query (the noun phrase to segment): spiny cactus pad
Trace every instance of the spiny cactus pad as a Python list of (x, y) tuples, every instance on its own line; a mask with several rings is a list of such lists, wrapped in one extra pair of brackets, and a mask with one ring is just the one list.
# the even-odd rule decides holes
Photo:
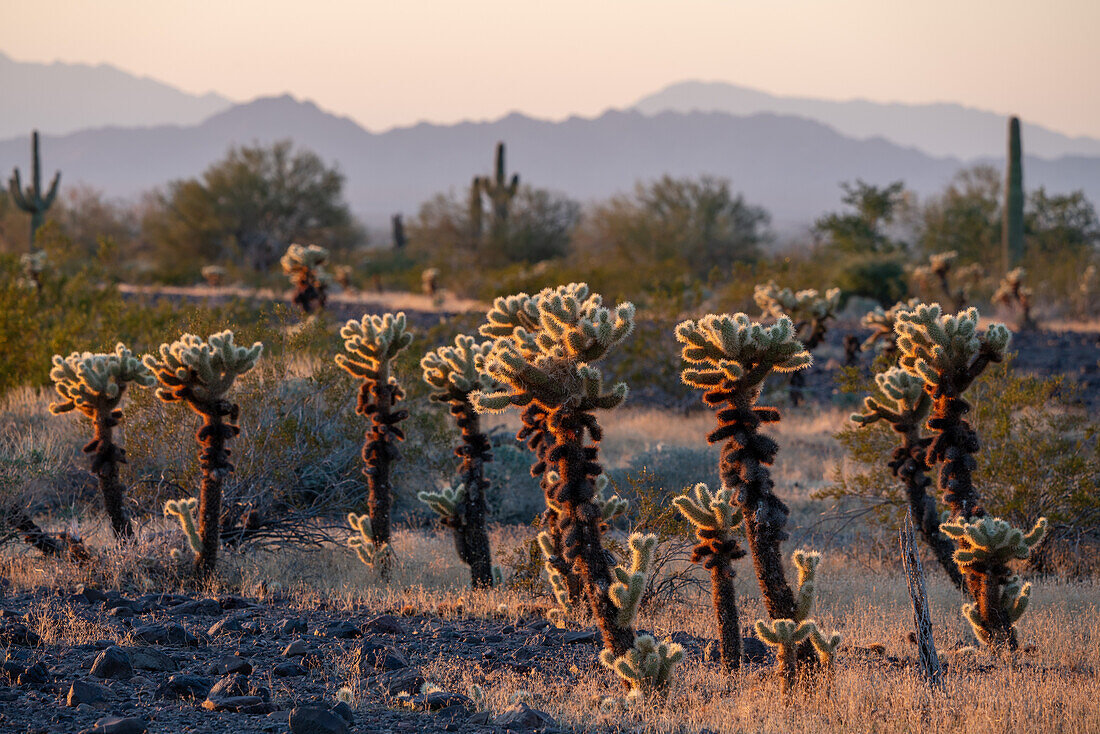
[(191, 402), (205, 403), (222, 399), (237, 377), (253, 369), (262, 353), (263, 345), (258, 341), (248, 348), (235, 345), (233, 332), (228, 330), (211, 335), (205, 342), (194, 334), (184, 334), (175, 342), (162, 344), (159, 349), (159, 359), (152, 355), (145, 355), (144, 363), (154, 374), (162, 386), (157, 391), (157, 396), (166, 403), (185, 399)]
[(455, 518), (459, 505), (466, 499), (466, 488), (464, 484), (460, 484), (455, 487), (445, 487), (436, 492), (422, 491), (417, 494), (418, 499), (444, 518)]
[(478, 366), (490, 353), (493, 345), (491, 341), (477, 342), (473, 337), (461, 334), (456, 336), (454, 346), (443, 346), (429, 352), (421, 359), (420, 365), (423, 371), (423, 379), (432, 388), (431, 399), (440, 402), (447, 402), (464, 399), (472, 392), (480, 390), (491, 392), (502, 388), (485, 373), (479, 371)]
[(1047, 518), (1040, 518), (1029, 532), (1016, 528), (1002, 518), (987, 516), (982, 518), (941, 523), (940, 530), (958, 543), (959, 547), (955, 554), (955, 560), (962, 567), (985, 564), (1003, 563), (1013, 559), (1026, 559), (1035, 545), (1039, 543), (1046, 534)]
[(682, 646), (669, 640), (658, 643), (651, 635), (640, 635), (635, 638), (633, 647), (621, 656), (617, 657), (608, 649), (601, 651), (600, 660), (603, 665), (612, 670), (622, 679), (628, 682), (634, 691), (649, 692), (666, 690), (671, 681), (673, 672), (677, 664), (682, 661), (684, 653)]
[(974, 307), (953, 315), (944, 314), (939, 304), (921, 304), (912, 310), (899, 313), (895, 325), (901, 357), (899, 363), (905, 371), (924, 380), (928, 390), (935, 391), (945, 376), (965, 372), (979, 353), (984, 352), (996, 361), (1002, 360), (1011, 338), (1011, 332), (1002, 324), (992, 324), (983, 333), (978, 329), (979, 313)]
[(152, 372), (120, 342), (112, 353), (74, 352), (67, 357), (53, 355), (50, 376), (62, 401), (50, 404), (49, 411), (55, 415), (76, 410), (93, 419), (98, 409), (113, 408), (128, 383), (132, 383), (145, 387), (155, 385), (155, 378)]
[(861, 425), (870, 425), (881, 419), (895, 426), (904, 423), (914, 425), (919, 424), (927, 415), (931, 406), (931, 401), (925, 389), (925, 382), (923, 378), (914, 375), (898, 367), (892, 367), (885, 371), (875, 375), (875, 381), (878, 389), (877, 393), (864, 398), (864, 412), (851, 414), (851, 420)]
[[(396, 314), (364, 315), (360, 320), (351, 319), (339, 330), (344, 342), (344, 348), (349, 354), (339, 354), (335, 356), (336, 363), (354, 376), (371, 380), (378, 380), (383, 366), (387, 366), (400, 352), (411, 344), (413, 337), (412, 333), (406, 330), (406, 317), (402, 311)], [(390, 377), (390, 384), (396, 384), (395, 378)]]
[(783, 317), (770, 327), (754, 322), (744, 312), (731, 315), (708, 314), (697, 321), (687, 320), (676, 326), (676, 339), (683, 344), (681, 358), (691, 366), (681, 373), (684, 384), (701, 389), (709, 389), (728, 381), (735, 383), (746, 379), (749, 384), (759, 384), (771, 371), (790, 372), (806, 368), (812, 363), (812, 358), (795, 335), (793, 325), (789, 318)]
[(743, 511), (738, 507), (733, 507), (733, 491), (727, 488), (712, 492), (705, 483), (698, 483), (679, 496), (673, 499), (673, 503), (684, 517), (698, 529), (721, 533), (729, 532), (740, 524), (743, 518)]

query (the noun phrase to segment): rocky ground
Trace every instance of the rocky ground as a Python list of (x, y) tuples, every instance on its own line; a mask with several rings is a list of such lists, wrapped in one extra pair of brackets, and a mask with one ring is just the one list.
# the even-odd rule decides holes
[[(597, 666), (599, 638), (594, 629), (558, 630), (536, 615), (507, 620), (406, 616), (363, 609), (347, 613), (324, 607), (303, 611), (286, 598), (261, 604), (240, 597), (196, 598), (175, 594), (148, 594), (134, 598), (81, 586), (71, 595), (44, 590), (0, 597), (0, 650), (4, 660), (0, 677), (0, 732), (36, 733), (137, 734), (149, 732), (332, 734), (342, 732), (545, 732), (561, 730), (552, 718), (520, 701), (505, 711), (485, 712), (463, 691), (433, 690), (422, 668), (442, 655), (488, 673), (505, 667), (522, 675), (554, 677), (567, 687), (583, 669)], [(745, 639), (747, 656), (759, 666), (770, 664), (768, 651), (757, 640)], [(693, 655), (701, 658), (705, 640), (682, 634), (673, 636)], [(336, 701), (339, 688), (350, 684), (354, 695), (350, 705)]]

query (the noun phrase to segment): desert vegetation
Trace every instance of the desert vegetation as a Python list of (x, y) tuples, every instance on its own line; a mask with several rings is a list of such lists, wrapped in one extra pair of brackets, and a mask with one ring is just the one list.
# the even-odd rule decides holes
[[(845, 211), (823, 215), (803, 251), (780, 251), (769, 239), (767, 214), (731, 193), (730, 182), (665, 178), (588, 209), (509, 174), (502, 142), (491, 175), (475, 174), (468, 193), (439, 195), (407, 223), (394, 215), (391, 248), (368, 249), (340, 202), (340, 175), (288, 144), (235, 150), (196, 180), (175, 183), (126, 226), (157, 244), (142, 251), (114, 238), (89, 243), (73, 202), (48, 196), (63, 217), (36, 222), (29, 260), (0, 255), (0, 501), (4, 671), (2, 725), (45, 717), (60, 730), (84, 726), (105, 711), (182, 730), (203, 715), (230, 731), (408, 730), (743, 731), (1015, 731), (1037, 716), (1065, 733), (1100, 728), (1096, 697), (1100, 451), (1094, 324), (1054, 330), (1050, 323), (1089, 317), (1100, 229), (1088, 201), (1024, 193), (1010, 169), (1001, 205), (974, 170), (923, 207), (905, 197), (902, 183), (845, 185)], [(920, 579), (946, 687), (925, 681), (896, 531), (907, 515), (920, 535), (928, 573)], [(300, 184), (273, 220), (242, 205), (258, 178)], [(189, 290), (129, 291), (119, 281), (206, 282)]]

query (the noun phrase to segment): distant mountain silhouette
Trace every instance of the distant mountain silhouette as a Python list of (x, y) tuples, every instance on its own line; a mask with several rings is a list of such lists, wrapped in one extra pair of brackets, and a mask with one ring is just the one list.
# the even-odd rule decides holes
[[(737, 116), (721, 113), (664, 113), (648, 116), (636, 111), (610, 111), (592, 119), (574, 117), (556, 123), (513, 114), (495, 121), (449, 125), (421, 124), (380, 133), (370, 133), (351, 120), (324, 112), (314, 104), (283, 96), (237, 105), (196, 125), (98, 129), (42, 138), (43, 167), (63, 171), (63, 183), (84, 182), (113, 196), (129, 197), (177, 178), (194, 176), (223, 156), (230, 145), (290, 138), (338, 165), (347, 178), (346, 195), (354, 211), (371, 225), (384, 226), (392, 212), (415, 213), (421, 203), (435, 193), (453, 188), (463, 194), (473, 175), (490, 173), (494, 144), (500, 139), (508, 143), (508, 166), (532, 185), (558, 190), (584, 202), (631, 190), (637, 180), (650, 180), (667, 173), (678, 176), (713, 175), (727, 177), (749, 202), (768, 208), (781, 230), (808, 224), (823, 212), (839, 207), (840, 183), (858, 178), (881, 184), (900, 179), (921, 195), (937, 191), (961, 168), (976, 161), (933, 156), (882, 139), (854, 140), (823, 124), (799, 117), (768, 114)], [(1069, 157), (1051, 161), (1030, 157), (1024, 161), (1025, 187), (1047, 186), (1052, 191), (1083, 189), (1093, 202), (1100, 202), (1100, 157)], [(24, 136), (0, 142), (0, 172), (28, 165), (28, 140)], [(1002, 156), (985, 161), (1002, 168)]]
[[(912, 146), (934, 156), (953, 156), (965, 159), (987, 156), (992, 157), (1003, 156), (1006, 145), (1006, 116), (951, 103), (923, 104), (879, 103), (862, 100), (834, 101), (811, 98), (778, 96), (754, 89), (723, 82), (686, 81), (673, 84), (640, 100), (633, 108), (648, 115), (668, 111), (689, 112), (723, 112), (736, 115), (748, 115), (762, 112), (795, 115), (827, 124), (842, 134), (859, 139), (879, 136), (903, 146)], [(1100, 156), (1100, 140), (1088, 137), (1071, 137), (1024, 121), (1022, 132), (1025, 152), (1033, 156), (1048, 158), (1076, 155)]]
[(3, 113), (0, 117), (0, 139), (29, 134), (33, 128), (49, 134), (61, 134), (109, 125), (139, 126), (165, 124), (194, 124), (232, 105), (231, 101), (213, 93), (200, 96), (188, 94), (161, 82), (133, 75), (108, 65), (19, 62), (0, 52), (0, 99), (4, 100)]

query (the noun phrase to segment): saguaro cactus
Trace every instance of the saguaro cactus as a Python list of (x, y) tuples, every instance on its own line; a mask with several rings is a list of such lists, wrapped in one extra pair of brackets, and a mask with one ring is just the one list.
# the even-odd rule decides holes
[[(614, 665), (633, 649), (639, 656), (633, 629), (635, 574), (644, 574), (644, 546), (651, 542), (643, 537), (631, 540), (635, 563), (621, 575), (611, 568), (601, 540), (606, 525), (597, 493), (597, 479), (601, 474), (598, 444), (603, 434), (593, 411), (615, 409), (626, 398), (627, 386), (621, 382), (607, 391), (597, 363), (633, 331), (635, 307), (627, 302), (610, 309), (585, 284), (575, 283), (545, 290), (533, 297), (525, 294), (496, 299), (480, 332), (495, 341), (482, 363), (482, 370), (503, 386), (503, 390), (474, 392), (472, 400), (479, 411), (501, 411), (513, 406), (523, 408), (524, 427), (519, 434), (535, 450), (537, 461), (532, 473), (543, 478), (555, 555), (560, 551), (562, 563), (580, 579), (584, 595), (602, 633), (604, 643), (603, 662)], [(633, 687), (640, 690), (644, 684), (624, 678)]]
[(399, 251), (404, 249), (407, 244), (407, 239), (402, 214), (398, 213), (393, 215), (391, 219), (392, 227), (393, 248)]
[(491, 207), (493, 233), (499, 233), (506, 223), (510, 213), (511, 204), (518, 191), (519, 181), (519, 174), (514, 174), (509, 181), (506, 174), (505, 157), (505, 146), (504, 142), (498, 142), (496, 150), (494, 175), (490, 177), (484, 177), (480, 179), (480, 187), (490, 201)]
[(924, 539), (953, 583), (964, 589), (962, 575), (953, 557), (955, 545), (940, 532), (940, 513), (935, 498), (926, 491), (931, 482), (928, 473), (931, 469), (927, 462), (927, 451), (932, 439), (921, 434), (931, 408), (931, 397), (924, 389), (924, 379), (910, 374), (899, 367), (893, 367), (875, 376), (878, 391), (864, 399), (864, 412), (851, 414), (851, 420), (863, 426), (883, 420), (901, 437), (901, 445), (896, 448), (888, 464), (894, 476), (902, 482), (911, 511)]
[(335, 360), (338, 365), (360, 380), (356, 412), (370, 419), (370, 426), (366, 433), (362, 455), (365, 465), (363, 471), (368, 483), (369, 534), (360, 530), (363, 542), (374, 546), (368, 555), (375, 561), (381, 560), (380, 567), (384, 574), (388, 569), (390, 534), (390, 509), (392, 500), (391, 465), (399, 456), (395, 443), (406, 438), (399, 424), (410, 415), (403, 409), (395, 409), (396, 405), (404, 396), (404, 392), (391, 372), (393, 359), (412, 342), (413, 335), (407, 331), (405, 313), (364, 316), (360, 320), (350, 319), (340, 331), (347, 354), (337, 354)]
[(327, 301), (327, 290), (329, 278), (323, 267), (328, 261), (329, 254), (326, 249), (312, 244), (307, 246), (292, 243), (279, 261), (284, 272), (289, 278), (296, 289), (293, 301), (307, 314), (324, 308)]
[(161, 386), (157, 390), (157, 396), (166, 403), (184, 402), (203, 419), (196, 436), (201, 448), (199, 455), (202, 478), (198, 514), (198, 533), (201, 546), (195, 557), (196, 571), (206, 575), (215, 569), (220, 537), (222, 482), (233, 469), (226, 444), (227, 440), (239, 434), (239, 406), (226, 397), (237, 378), (254, 368), (262, 352), (263, 346), (259, 341), (249, 347), (236, 346), (232, 330), (211, 335), (206, 341), (193, 334), (183, 334), (176, 342), (161, 344), (158, 356), (146, 355), (143, 362), (154, 374)]
[(13, 174), (9, 181), (9, 192), (16, 205), (31, 216), (30, 233), (30, 245), (33, 249), (37, 231), (44, 222), (46, 213), (56, 198), (61, 174), (57, 171), (47, 191), (43, 194), (41, 179), (38, 131), (33, 131), (32, 136), (32, 184), (23, 189), (18, 167), (13, 169)]
[(113, 431), (123, 416), (118, 408), (127, 387), (132, 383), (147, 388), (155, 383), (153, 373), (120, 342), (112, 353), (72, 353), (66, 358), (54, 354), (50, 376), (62, 401), (49, 405), (52, 415), (77, 410), (93, 422), (94, 437), (82, 450), (91, 457), (91, 470), (98, 478), (105, 508), (117, 538), (133, 536), (133, 529), (124, 507), (124, 487), (119, 477), (119, 465), (126, 463), (125, 451), (114, 443)]
[(722, 666), (727, 673), (739, 668), (741, 653), (741, 639), (734, 583), (735, 572), (731, 562), (745, 555), (733, 533), (743, 519), (742, 509), (733, 507), (732, 489), (726, 487), (712, 493), (705, 483), (700, 483), (672, 501), (678, 510), (694, 526), (699, 542), (693, 550), (691, 562), (703, 564), (711, 573), (712, 601), (717, 622)]
[[(753, 298), (762, 311), (764, 318), (779, 319), (785, 316), (791, 319), (796, 337), (811, 354), (823, 340), (828, 330), (829, 322), (835, 318), (841, 293), (837, 288), (827, 290), (823, 296), (816, 290), (810, 289), (794, 292), (787, 288), (780, 289), (773, 281), (765, 285), (756, 285)], [(804, 373), (800, 370), (790, 374), (791, 396), (792, 402), (795, 406), (800, 402), (805, 382)]]
[(490, 483), (484, 478), (484, 463), (492, 460), (489, 442), (480, 425), (480, 417), (469, 396), (476, 391), (495, 391), (501, 387), (484, 374), (477, 371), (476, 362), (486, 357), (492, 348), (492, 342), (476, 343), (472, 336), (458, 335), (453, 346), (444, 346), (430, 352), (421, 360), (424, 380), (432, 387), (431, 400), (447, 404), (461, 432), (462, 443), (454, 452), (461, 460), (459, 471), (461, 479), (458, 487), (437, 492), (421, 492), (418, 497), (438, 512), (453, 532), (458, 556), (471, 570), (471, 581), (474, 586), (488, 587), (493, 584), (491, 551), (486, 526), (486, 492)]
[(1018, 266), (1024, 256), (1024, 200), (1020, 122), (1018, 117), (1014, 116), (1009, 119), (1008, 134), (1008, 143), (1002, 230), (1002, 239), (1004, 266), (1006, 271)]
[[(1003, 562), (1024, 552), (1022, 531), (1004, 530), (1005, 523), (997, 518), (987, 518), (971, 474), (977, 465), (974, 456), (980, 448), (978, 436), (964, 417), (971, 408), (962, 395), (990, 363), (1002, 361), (1012, 335), (1003, 324), (993, 324), (984, 332), (978, 331), (978, 311), (972, 308), (954, 315), (943, 315), (938, 304), (923, 305), (899, 315), (896, 327), (901, 354), (900, 367), (923, 382), (923, 388), (933, 401), (928, 427), (936, 433), (925, 456), (929, 465), (940, 463), (938, 482), (943, 500), (951, 508), (952, 523), (941, 523), (940, 530), (957, 541), (955, 557), (975, 605), (964, 607), (964, 614), (982, 630), (978, 638), (994, 647), (1018, 648), (1013, 616), (1017, 597), (1023, 589), (1014, 587)], [(1044, 530), (1035, 530), (1026, 537), (1038, 542)], [(981, 524), (980, 530), (970, 531), (970, 525)]]
[(767, 467), (773, 463), (778, 447), (774, 440), (758, 432), (761, 424), (778, 422), (780, 416), (777, 408), (756, 406), (765, 378), (774, 372), (791, 372), (809, 367), (812, 358), (795, 336), (793, 325), (788, 317), (782, 317), (771, 328), (752, 322), (746, 314), (731, 315), (710, 314), (697, 321), (684, 321), (676, 327), (676, 337), (682, 344), (682, 358), (688, 366), (681, 374), (685, 385), (704, 390), (703, 403), (717, 410), (718, 427), (707, 436), (709, 444), (723, 443), (719, 469), (723, 488), (732, 489), (734, 499), (743, 512), (745, 531), (767, 610), (771, 619), (790, 619), (795, 617), (795, 596), (785, 578), (779, 544), (788, 537), (784, 529), (790, 509), (773, 492), (774, 485)]

